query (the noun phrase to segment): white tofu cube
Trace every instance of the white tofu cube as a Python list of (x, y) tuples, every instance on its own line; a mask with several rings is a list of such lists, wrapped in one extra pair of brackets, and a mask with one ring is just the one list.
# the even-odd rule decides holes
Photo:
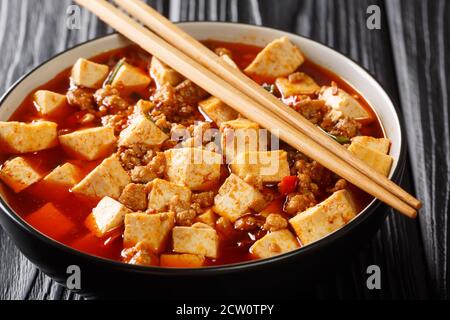
[(310, 77), (304, 73), (298, 72), (295, 75), (295, 81), (292, 81), (285, 77), (277, 78), (275, 84), (280, 92), (284, 98), (292, 96), (306, 95), (310, 95), (320, 90), (320, 88), (314, 80)]
[(119, 69), (112, 82), (112, 86), (118, 86), (120, 83), (124, 88), (132, 90), (138, 90), (145, 89), (151, 83), (151, 78), (145, 74), (142, 70), (127, 63), (124, 63)]
[(230, 163), (238, 153), (252, 151), (257, 151), (259, 146), (260, 132), (258, 124), (247, 119), (239, 118), (239, 119), (223, 122), (220, 127), (221, 134), (221, 144), (223, 152), (226, 157), (226, 163)]
[(124, 222), (125, 215), (131, 213), (129, 209), (119, 202), (107, 196), (102, 198), (95, 208), (92, 211), (92, 216), (95, 222), (94, 230), (90, 230), (99, 237), (103, 236), (113, 229), (122, 226)]
[(25, 123), (13, 121), (8, 122), (0, 122), (0, 144), (2, 152), (19, 153), (26, 153), (39, 151), (54, 147), (58, 144), (57, 133), (57, 124), (49, 121), (37, 121), (30, 123)]
[(72, 187), (80, 180), (80, 172), (78, 168), (74, 165), (70, 163), (66, 163), (60, 166), (59, 166), (52, 171), (46, 176), (44, 177), (43, 181), (53, 184)]
[(390, 156), (382, 153), (374, 149), (361, 144), (357, 142), (352, 142), (348, 149), (352, 153), (358, 158), (363, 161), (372, 168), (383, 175), (388, 176), (394, 159)]
[(36, 108), (42, 116), (49, 116), (53, 115), (60, 114), (66, 109), (67, 105), (67, 101), (66, 96), (51, 91), (45, 90), (38, 90), (34, 95), (34, 103)]
[(165, 180), (159, 179), (154, 179), (151, 184), (151, 190), (149, 194), (148, 208), (160, 211), (167, 208), (171, 199), (175, 196), (179, 196), (179, 201), (186, 203), (189, 203), (191, 196), (191, 192), (189, 188), (169, 182)]
[(231, 174), (225, 181), (219, 190), (214, 200), (214, 205), (213, 210), (218, 214), (228, 219), (232, 222), (234, 222), (243, 215), (247, 213), (252, 209), (258, 212), (264, 208), (265, 202), (263, 195), (252, 186), (234, 174)]
[(173, 228), (172, 236), (173, 242), (173, 248), (174, 252), (183, 253), (187, 253), (201, 255), (211, 258), (217, 258), (218, 254), (219, 238), (217, 232), (212, 228), (206, 228), (184, 227), (177, 226)]
[(115, 155), (105, 159), (92, 171), (82, 180), (71, 189), (76, 194), (78, 194), (93, 198), (101, 198), (108, 196), (117, 199), (121, 194), (125, 186), (129, 184), (131, 180), (126, 171), (122, 167), (120, 162)]
[(279, 182), (286, 176), (290, 176), (290, 170), (286, 151), (280, 150), (274, 151), (254, 151), (241, 153), (236, 156), (230, 166), (231, 167), (231, 171), (243, 179), (248, 175), (252, 175), (260, 177), (262, 182)]
[(217, 185), (220, 179), (221, 165), (223, 160), (221, 155), (217, 153), (204, 150), (197, 148), (176, 148), (174, 149), (170, 149), (164, 152), (166, 163), (166, 175), (171, 182), (183, 185), (190, 188), (192, 190), (208, 190)]
[(362, 121), (362, 120), (366, 121), (372, 119), (372, 117), (356, 99), (349, 94), (343, 90), (324, 86), (320, 91), (319, 98), (324, 101), (327, 106), (335, 110), (340, 111), (346, 116)]
[(388, 154), (389, 152), (390, 145), (391, 143), (389, 139), (385, 138), (376, 138), (368, 136), (357, 136), (353, 138), (352, 137), (352, 142), (355, 142), (360, 144), (366, 147), (374, 150), (379, 152), (383, 154)]
[(238, 113), (233, 109), (224, 103), (219, 99), (215, 97), (211, 97), (199, 102), (199, 106), (206, 115), (220, 127), (222, 123), (236, 119), (238, 117)]
[(318, 240), (339, 229), (356, 216), (356, 212), (350, 193), (345, 190), (339, 190), (334, 193), (328, 198), (315, 206), (304, 211), (289, 220), (290, 225), (292, 226), (304, 246)]
[(272, 257), (283, 253), (291, 251), (299, 247), (299, 243), (293, 234), (287, 229), (275, 231), (267, 234), (263, 237), (255, 242), (250, 248), (250, 253), (256, 258), (260, 259)]
[(110, 154), (115, 148), (117, 139), (114, 134), (114, 129), (110, 127), (94, 127), (96, 128), (83, 129), (67, 134), (59, 136), (60, 143), (64, 150), (70, 155), (77, 158), (85, 160), (93, 160), (101, 158)]
[(127, 214), (125, 217), (124, 246), (127, 247), (132, 247), (138, 244), (142, 247), (154, 253), (159, 253), (164, 251), (170, 234), (175, 224), (175, 215), (173, 212), (169, 212), (156, 214), (150, 214), (138, 212), (136, 213)]
[(35, 183), (39, 181), (42, 177), (40, 173), (34, 169), (32, 167), (23, 157), (17, 157), (7, 161), (2, 165), (0, 172), (0, 179), (4, 182), (10, 187), (17, 193), (25, 189)]
[(165, 86), (163, 85), (169, 84), (174, 87), (176, 86), (184, 80), (183, 76), (165, 64), (155, 57), (152, 57), (150, 69), (150, 75), (154, 80), (158, 87)]
[(201, 214), (196, 217), (196, 220), (209, 226), (214, 228), (216, 223), (217, 217), (217, 216), (211, 208), (209, 210), (208, 208), (205, 212)]
[(119, 142), (119, 146), (131, 146), (136, 143), (149, 145), (150, 146), (159, 145), (169, 138), (167, 134), (166, 134), (160, 129), (149, 119), (144, 115), (139, 115), (133, 119), (131, 124), (125, 129), (120, 133)]
[(88, 88), (96, 89), (100, 88), (107, 77), (109, 72), (109, 67), (106, 65), (95, 63), (86, 59), (79, 58), (73, 67), (71, 76), (76, 85)]
[(253, 61), (244, 71), (248, 74), (268, 78), (273, 78), (286, 76), (294, 72), (305, 60), (303, 55), (297, 46), (296, 46), (285, 36), (275, 40), (268, 44), (256, 57)]

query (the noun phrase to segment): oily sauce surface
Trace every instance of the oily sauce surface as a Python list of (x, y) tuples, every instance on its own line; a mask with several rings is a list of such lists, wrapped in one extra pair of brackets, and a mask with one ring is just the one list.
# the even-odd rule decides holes
[[(111, 259), (121, 261), (122, 241), (122, 229), (111, 231), (105, 238), (98, 238), (91, 233), (84, 223), (86, 219), (96, 205), (96, 201), (81, 198), (72, 194), (69, 190), (53, 185), (48, 185), (41, 181), (17, 194), (2, 183), (0, 190), (11, 207), (23, 218), (37, 229), (58, 241), (81, 251)], [(218, 259), (208, 259), (207, 265), (219, 265), (245, 261), (251, 259), (248, 250), (254, 241), (263, 235), (234, 230), (226, 239), (222, 240)], [(73, 160), (58, 146), (48, 150), (22, 155), (28, 161), (38, 170), (44, 174), (48, 173), (57, 166), (69, 161), (81, 169), (83, 177), (99, 164), (102, 160), (88, 161)], [(43, 89), (49, 90), (62, 94), (66, 93), (70, 85), (70, 68), (62, 72), (49, 82), (41, 86), (29, 94), (9, 120), (28, 122), (43, 118), (37, 112), (33, 102), (33, 95), (36, 90)], [(113, 67), (121, 58), (126, 57), (130, 63), (143, 69), (148, 70), (151, 57), (137, 46), (132, 45), (127, 47), (104, 53), (89, 59)], [(340, 88), (355, 96), (368, 112), (375, 116), (369, 104), (349, 85), (333, 73), (307, 60), (298, 70), (308, 74), (320, 85), (328, 85), (333, 81), (337, 83)], [(220, 47), (230, 50), (237, 65), (243, 69), (251, 62), (262, 48), (243, 44), (206, 40), (205, 44), (212, 49)], [(84, 128), (78, 121), (84, 116), (85, 112), (68, 106), (69, 110), (65, 114), (48, 119), (57, 123), (59, 133), (65, 133)], [(65, 219), (38, 219), (32, 214), (49, 202), (64, 215)], [(357, 209), (362, 210), (373, 198), (356, 187), (349, 186), (355, 197)], [(384, 136), (381, 126), (377, 120), (361, 129), (362, 134), (379, 138)], [(267, 209), (272, 213), (283, 213), (282, 208), (285, 199), (280, 196), (271, 203)], [(140, 99), (149, 99), (150, 93), (147, 89), (146, 92), (135, 92), (129, 98), (132, 102), (136, 102)], [(2, 163), (14, 155), (0, 154), (0, 159)], [(70, 231), (61, 236), (59, 230), (69, 227)], [(254, 79), (261, 83), (268, 79)], [(266, 192), (274, 192), (272, 188), (267, 188)], [(98, 122), (90, 125), (97, 126), (102, 125)]]

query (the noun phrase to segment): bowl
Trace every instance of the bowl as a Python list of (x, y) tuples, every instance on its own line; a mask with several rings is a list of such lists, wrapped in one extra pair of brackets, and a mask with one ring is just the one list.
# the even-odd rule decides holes
[[(297, 250), (268, 259), (229, 265), (189, 269), (177, 269), (131, 265), (89, 255), (70, 248), (47, 237), (29, 225), (9, 207), (3, 196), (0, 200), (0, 223), (23, 254), (43, 272), (58, 282), (85, 296), (91, 297), (154, 298), (232, 298), (249, 297), (258, 298), (298, 296), (301, 291), (307, 292), (314, 284), (314, 279), (330, 272), (330, 265), (334, 268), (338, 261), (345, 262), (362, 248), (373, 236), (385, 219), (387, 207), (377, 200), (373, 200), (358, 216), (342, 228), (318, 241)], [(405, 144), (397, 110), (392, 101), (380, 85), (367, 71), (345, 56), (324, 45), (304, 37), (269, 28), (234, 23), (194, 22), (178, 25), (197, 39), (211, 39), (252, 44), (262, 46), (274, 39), (286, 35), (299, 47), (310, 60), (334, 72), (353, 86), (373, 107), (383, 126), (386, 136), (393, 141), (390, 153), (394, 160), (390, 178), (399, 183), (403, 174), (405, 158)], [(40, 65), (17, 81), (1, 99), (0, 120), (6, 121), (20, 104), (27, 94), (74, 64), (79, 57), (90, 57), (131, 44), (128, 40), (117, 34), (111, 34), (81, 44), (65, 51)], [(73, 270), (79, 271), (80, 286), (73, 282)]]

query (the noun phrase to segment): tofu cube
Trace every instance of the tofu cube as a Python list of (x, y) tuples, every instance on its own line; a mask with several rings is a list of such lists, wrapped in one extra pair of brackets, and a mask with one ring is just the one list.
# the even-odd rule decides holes
[(60, 114), (66, 109), (67, 103), (66, 96), (51, 91), (45, 90), (38, 90), (34, 95), (34, 103), (36, 108), (42, 116), (46, 116)]
[(114, 134), (114, 129), (110, 127), (97, 127), (93, 128), (78, 130), (71, 133), (59, 136), (60, 143), (64, 150), (70, 155), (83, 160), (93, 160), (101, 158), (110, 154), (115, 148), (117, 139)]
[(119, 69), (112, 82), (112, 86), (117, 86), (120, 84), (125, 88), (131, 90), (141, 90), (147, 88), (151, 81), (151, 78), (145, 74), (142, 70), (127, 63), (124, 63)]
[(127, 247), (133, 247), (139, 243), (139, 246), (144, 248), (154, 253), (159, 253), (164, 251), (169, 236), (175, 224), (175, 213), (171, 212), (152, 214), (138, 212), (136, 213), (127, 214), (125, 217), (124, 246)]
[(150, 68), (150, 75), (154, 80), (158, 87), (164, 86), (164, 85), (168, 84), (174, 87), (176, 86), (184, 80), (183, 76), (165, 64), (155, 57), (152, 57)]
[(170, 149), (164, 152), (166, 163), (166, 174), (169, 181), (185, 186), (193, 190), (208, 190), (217, 185), (220, 179), (221, 165), (223, 160), (221, 155), (217, 153), (204, 150), (197, 148), (176, 148), (174, 149)]
[(290, 170), (286, 151), (280, 150), (274, 151), (254, 151), (241, 153), (236, 156), (230, 166), (231, 167), (231, 171), (243, 179), (248, 175), (252, 175), (260, 177), (263, 182), (279, 182), (286, 176), (290, 176)]
[(131, 146), (136, 143), (149, 145), (150, 146), (159, 145), (169, 138), (167, 134), (166, 134), (160, 129), (149, 119), (144, 115), (141, 114), (134, 118), (129, 126), (120, 133), (119, 142), (119, 146)]
[(114, 229), (123, 225), (125, 216), (126, 214), (133, 213), (129, 209), (119, 202), (107, 196), (104, 196), (97, 205), (92, 211), (92, 216), (94, 224), (90, 229), (95, 234), (99, 237), (102, 237), (110, 231)]
[(258, 151), (260, 130), (258, 124), (247, 119), (239, 118), (239, 119), (223, 122), (220, 127), (221, 134), (221, 145), (223, 152), (226, 157), (226, 163), (230, 163), (236, 155), (243, 152)]
[(299, 247), (299, 243), (293, 234), (287, 229), (275, 231), (267, 234), (263, 237), (255, 242), (250, 248), (250, 253), (256, 258), (260, 259), (272, 257), (283, 253), (291, 251)]
[(162, 254), (160, 257), (160, 266), (164, 267), (183, 268), (191, 268), (200, 267), (204, 265), (205, 261), (205, 257), (200, 255), (190, 254)]
[(284, 36), (269, 43), (256, 57), (253, 61), (244, 71), (250, 75), (254, 75), (266, 78), (275, 78), (289, 75), (299, 68), (305, 59), (299, 48), (292, 43), (286, 36)]
[(217, 258), (218, 254), (219, 238), (217, 232), (212, 228), (206, 228), (184, 227), (177, 226), (173, 228), (172, 236), (173, 242), (173, 251), (179, 253), (184, 253), (195, 254), (205, 256), (211, 258)]
[(196, 228), (203, 228), (212, 229), (210, 228), (215, 229), (209, 225), (202, 222), (196, 222), (194, 223), (193, 223), (191, 227)]
[(56, 240), (60, 240), (75, 229), (75, 224), (67, 217), (57, 208), (55, 207), (53, 203), (49, 202), (36, 211), (26, 216), (25, 219), (28, 223), (39, 231), (47, 236), (52, 238)]
[(129, 184), (131, 180), (126, 171), (122, 167), (120, 162), (117, 157), (114, 155), (105, 159), (92, 171), (82, 180), (71, 189), (76, 194), (83, 195), (87, 197), (96, 198), (101, 198), (108, 196), (117, 199), (121, 194), (125, 186)]
[(220, 127), (222, 123), (236, 119), (238, 117), (238, 113), (233, 109), (224, 103), (219, 99), (215, 97), (211, 97), (199, 102), (199, 106), (206, 115)]
[(252, 186), (234, 174), (231, 174), (225, 181), (219, 190), (214, 200), (214, 205), (213, 210), (218, 214), (228, 219), (232, 222), (234, 222), (243, 215), (248, 213), (250, 209), (257, 211), (264, 209), (265, 201), (263, 195)]
[(352, 153), (358, 158), (363, 161), (372, 168), (383, 175), (388, 176), (394, 159), (390, 156), (382, 153), (372, 148), (367, 147), (357, 142), (352, 142), (348, 149)]
[(59, 166), (52, 171), (42, 180), (48, 183), (71, 187), (78, 183), (80, 179), (80, 173), (78, 168), (74, 165), (70, 163), (66, 163), (60, 166)]
[(334, 193), (328, 198), (322, 202), (298, 214), (288, 221), (295, 231), (302, 244), (306, 245), (318, 240), (339, 229), (356, 216), (356, 212), (350, 193), (345, 190), (339, 190)]
[(57, 133), (57, 124), (49, 121), (37, 121), (29, 123), (18, 122), (14, 121), (8, 122), (0, 122), (0, 144), (2, 152), (19, 153), (26, 153), (39, 151), (54, 147), (58, 144)]
[(154, 179), (151, 184), (151, 190), (149, 194), (148, 208), (153, 209), (158, 211), (165, 210), (168, 206), (170, 201), (174, 196), (178, 196), (180, 202), (188, 204), (191, 198), (191, 192), (189, 188), (173, 183), (160, 179)]
[(321, 89), (314, 80), (303, 72), (298, 72), (290, 76), (295, 76), (291, 81), (291, 77), (288, 78), (282, 77), (276, 79), (275, 84), (280, 92), (284, 98), (292, 96), (309, 95), (313, 94)]
[(352, 142), (355, 142), (360, 144), (366, 147), (379, 152), (383, 154), (388, 154), (389, 152), (390, 145), (391, 143), (389, 139), (385, 138), (376, 138), (368, 136), (357, 136), (352, 139)]
[(32, 167), (23, 157), (17, 157), (13, 159), (6, 161), (3, 165), (0, 171), (0, 179), (3, 181), (17, 193), (25, 189), (33, 184), (37, 182), (42, 178), (41, 174), (34, 169)]
[(107, 77), (109, 72), (109, 67), (106, 65), (95, 63), (83, 58), (79, 58), (73, 67), (72, 70), (71, 76), (76, 85), (88, 88), (95, 89), (100, 88)]
[(352, 96), (343, 90), (325, 86), (321, 88), (319, 98), (324, 101), (327, 106), (335, 110), (340, 111), (346, 116), (355, 119), (362, 121), (367, 121), (372, 119), (371, 115), (367, 112), (361, 104)]
[(209, 226), (214, 228), (216, 223), (217, 217), (217, 216), (212, 209), (211, 207), (210, 209), (208, 209), (203, 213), (197, 216), (196, 220)]

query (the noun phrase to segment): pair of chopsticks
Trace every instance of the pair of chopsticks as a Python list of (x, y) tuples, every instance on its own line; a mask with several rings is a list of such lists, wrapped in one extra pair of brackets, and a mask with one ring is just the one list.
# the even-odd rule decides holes
[(329, 138), (319, 129), (294, 110), (284, 104), (242, 73), (230, 66), (202, 44), (180, 29), (153, 9), (140, 0), (113, 0), (117, 5), (132, 16), (143, 23), (146, 28), (113, 5), (104, 0), (75, 0), (76, 2), (90, 10), (106, 23), (181, 74), (224, 102), (249, 119), (258, 123), (298, 150), (356, 186), (387, 204), (410, 218), (415, 218), (421, 202), (384, 176), (376, 172), (338, 143)]

